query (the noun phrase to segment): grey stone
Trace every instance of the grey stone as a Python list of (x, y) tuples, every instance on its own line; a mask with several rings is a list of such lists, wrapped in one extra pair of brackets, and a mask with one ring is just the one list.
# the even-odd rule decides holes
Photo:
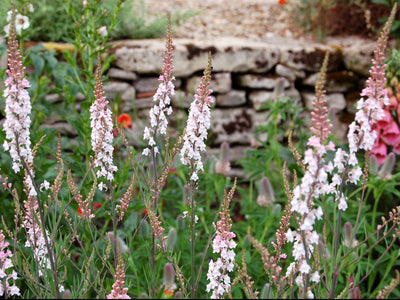
[(246, 103), (246, 92), (242, 90), (233, 90), (225, 94), (218, 94), (216, 97), (216, 101), (218, 106), (227, 107), (231, 107), (238, 106), (242, 105)]
[(258, 91), (253, 91), (249, 93), (249, 100), (252, 105), (253, 108), (257, 111), (261, 110), (261, 106), (266, 104), (268, 100), (269, 101), (271, 101), (273, 99), (274, 93), (271, 91), (260, 90)]
[(46, 101), (50, 102), (51, 103), (57, 103), (62, 101), (64, 99), (58, 94), (47, 94), (45, 97)]
[[(187, 76), (199, 71), (203, 71), (206, 67), (208, 62), (208, 53), (212, 53), (212, 63), (213, 71), (218, 72), (267, 72), (275, 66), (279, 59), (279, 50), (278, 45), (271, 45), (270, 43), (252, 42), (244, 39), (232, 38), (222, 38), (217, 40), (201, 40), (179, 39), (174, 39), (174, 69), (173, 74), (178, 77)], [(149, 40), (138, 40), (116, 41), (109, 51), (116, 55), (115, 65), (119, 68), (143, 74), (160, 74), (162, 67), (162, 61), (164, 54), (164, 40), (158, 39), (153, 39)]]
[(249, 144), (253, 136), (253, 117), (254, 111), (250, 109), (246, 108), (232, 108), (228, 109), (215, 109), (211, 111), (211, 131), (215, 137), (214, 144), (219, 145), (223, 142), (242, 144), (243, 145)]
[(231, 74), (227, 72), (224, 72), (220, 73), (213, 73), (211, 77), (210, 87), (213, 91), (215, 93), (226, 93), (230, 91), (232, 87), (232, 83)]
[[(357, 83), (358, 79), (353, 72), (349, 71), (339, 71), (337, 72), (330, 72), (326, 74), (326, 82), (324, 88), (327, 92), (346, 92), (351, 89), (354, 88)], [(315, 87), (318, 77), (319, 73), (315, 73), (302, 80), (302, 84)]]
[[(233, 163), (239, 160), (240, 159), (245, 157), (247, 151), (253, 149), (249, 146), (245, 146), (241, 145), (235, 146), (237, 145), (230, 147), (228, 157), (230, 162)], [(209, 148), (211, 149), (207, 149), (207, 151), (210, 155), (214, 155), (218, 160), (220, 156), (220, 148)]]
[(134, 81), (138, 79), (138, 75), (136, 73), (120, 69), (111, 67), (108, 71), (108, 74), (109, 78), (116, 79), (129, 80)]
[[(216, 109), (211, 111), (211, 131), (215, 136), (214, 145), (219, 145), (223, 142), (228, 142), (229, 144), (242, 145), (249, 145), (255, 136), (254, 131), (260, 124), (265, 124), (268, 112), (255, 113), (254, 110), (247, 108), (232, 108), (228, 109)], [(265, 139), (267, 135), (261, 133), (259, 138)]]
[[(209, 87), (213, 92), (214, 93), (226, 93), (230, 91), (231, 89), (232, 84), (231, 75), (232, 74), (224, 72), (222, 73), (212, 73)], [(186, 90), (191, 93), (194, 94), (198, 88), (201, 82), (201, 76), (192, 76), (187, 80), (186, 85)]]
[(343, 61), (345, 66), (347, 70), (350, 70), (365, 76), (369, 76), (369, 69), (371, 65), (371, 60), (376, 45), (376, 41), (368, 39), (357, 37), (356, 36), (349, 38), (331, 38), (327, 39), (327, 43), (331, 44), (340, 49), (343, 55)]
[(278, 64), (275, 69), (275, 73), (278, 75), (286, 78), (293, 82), (294, 81), (298, 78), (303, 78), (307, 75), (306, 74), (305, 72), (301, 70), (297, 70), (283, 65), (282, 64)]
[(279, 63), (288, 67), (293, 68), (298, 70), (315, 72), (320, 70), (326, 53), (329, 52), (329, 59), (327, 69), (329, 71), (339, 70), (342, 60), (342, 53), (338, 48), (328, 44), (315, 43), (291, 39), (280, 39), (274, 39), (273, 43), (279, 43), (280, 55)]
[(136, 90), (137, 93), (141, 93), (146, 92), (156, 91), (161, 81), (156, 77), (150, 77), (146, 78), (140, 78), (136, 81), (134, 82), (134, 86)]
[[(279, 77), (273, 77), (264, 75), (252, 74), (246, 74), (244, 75), (239, 75), (235, 77), (235, 81), (240, 87), (253, 88), (271, 89), (271, 90), (275, 88), (277, 84), (277, 81)], [(287, 88), (291, 86), (289, 82), (285, 77), (284, 82), (284, 88)]]
[(106, 85), (103, 88), (105, 95), (108, 99), (113, 99), (119, 94), (124, 102), (133, 100), (135, 96), (135, 91), (134, 87), (125, 82), (113, 81), (108, 81)]
[(123, 111), (126, 112), (130, 112), (136, 109), (140, 109), (151, 108), (154, 106), (154, 102), (152, 97), (144, 97), (146, 98), (134, 99), (133, 99), (129, 101), (124, 101), (123, 104)]
[(175, 95), (171, 95), (171, 102), (174, 107), (185, 108), (189, 108), (191, 103), (193, 99), (193, 95), (188, 93), (188, 92), (180, 90), (176, 90), (174, 94)]

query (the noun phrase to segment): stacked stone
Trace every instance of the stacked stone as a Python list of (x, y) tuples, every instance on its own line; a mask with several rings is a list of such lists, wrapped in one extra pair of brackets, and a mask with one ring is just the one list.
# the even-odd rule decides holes
[[(211, 40), (174, 39), (174, 69), (176, 92), (172, 100), (175, 118), (170, 125), (176, 126), (185, 120), (187, 111), (207, 62), (208, 52), (211, 52), (213, 69), (210, 87), (216, 100), (212, 113), (212, 145), (208, 153), (217, 154), (221, 143), (225, 141), (231, 145), (230, 159), (232, 163), (244, 156), (246, 150), (251, 148), (255, 137), (254, 130), (260, 125), (264, 125), (268, 112), (261, 109), (262, 105), (271, 100), (278, 78), (284, 77), (284, 95), (292, 98), (298, 105), (310, 110), (314, 93), (314, 85), (326, 51), (330, 53), (326, 83), (327, 99), (334, 125), (333, 133), (337, 138), (345, 139), (348, 124), (354, 119), (355, 105), (368, 73), (376, 41), (353, 37), (347, 38), (328, 38), (324, 44), (284, 38), (272, 38), (267, 42), (257, 42), (236, 38), (223, 38)], [(142, 122), (134, 120), (131, 143), (139, 146), (149, 109), (153, 106), (153, 96), (159, 84), (158, 77), (161, 72), (165, 43), (165, 39), (150, 39), (148, 40), (133, 40), (113, 41), (109, 53), (114, 54), (116, 58), (107, 73), (108, 79), (105, 83), (104, 90), (111, 105), (118, 96), (121, 101), (121, 112), (133, 113), (142, 118)], [(43, 126), (54, 128), (68, 134), (74, 134), (74, 130), (64, 121), (49, 117)], [(59, 95), (47, 95), (48, 102), (56, 103), (63, 100)], [(81, 95), (78, 101), (84, 100)]]

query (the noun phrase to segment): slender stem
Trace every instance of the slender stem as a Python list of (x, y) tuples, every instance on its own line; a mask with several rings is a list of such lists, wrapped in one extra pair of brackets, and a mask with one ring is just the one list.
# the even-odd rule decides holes
[(194, 189), (192, 181), (190, 184), (192, 191), (192, 193), (190, 193), (191, 201), (191, 221), (190, 219), (191, 225), (191, 299), (195, 299), (196, 282), (195, 281), (195, 222), (194, 217), (195, 219), (194, 209), (195, 205), (194, 204)]

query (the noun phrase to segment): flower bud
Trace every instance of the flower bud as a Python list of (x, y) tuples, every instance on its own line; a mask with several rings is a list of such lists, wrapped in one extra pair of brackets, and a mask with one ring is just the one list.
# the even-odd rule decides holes
[(182, 198), (182, 200), (184, 205), (190, 205), (192, 194), (192, 193), (191, 189), (189, 185), (185, 185), (183, 189)]
[(395, 164), (396, 158), (394, 153), (392, 152), (390, 153), (389, 153), (387, 157), (378, 174), (383, 180), (390, 180), (392, 176), (392, 172)]
[(167, 236), (166, 242), (166, 246), (169, 251), (172, 251), (174, 249), (177, 239), (177, 230), (173, 227), (171, 227)]
[(183, 297), (183, 293), (181, 291), (177, 291), (175, 294), (175, 299), (182, 299)]
[(371, 175), (377, 175), (378, 173), (378, 162), (377, 158), (375, 154), (371, 154), (369, 158), (369, 170)]
[(170, 263), (166, 263), (164, 267), (163, 280), (164, 285), (164, 289), (169, 292), (173, 292), (176, 288), (175, 279), (175, 272), (172, 264)]
[(322, 241), (322, 238), (321, 235), (318, 241), (318, 251), (321, 258), (323, 258), (325, 255), (327, 260), (330, 260), (330, 253), (328, 249), (327, 249)]
[(275, 200), (274, 192), (271, 184), (268, 178), (264, 176), (260, 181), (259, 186), (259, 194), (257, 198), (257, 203), (261, 206), (270, 207)]
[(150, 235), (150, 226), (148, 222), (146, 221), (148, 220), (143, 220), (141, 227), (139, 231), (139, 234), (144, 238), (149, 237)]
[(352, 224), (350, 222), (346, 222), (344, 225), (343, 231), (344, 233), (344, 243), (346, 247), (353, 247), (357, 245), (357, 240), (355, 239), (351, 240), (353, 228)]
[(114, 233), (111, 231), (107, 232), (107, 234), (109, 237), (113, 247), (114, 247), (115, 244), (118, 250), (122, 252), (120, 253), (127, 253), (128, 251), (128, 247), (122, 238), (117, 234), (117, 238), (115, 240), (114, 236)]
[(65, 291), (62, 296), (62, 299), (72, 299), (72, 295), (70, 290), (68, 289), (66, 290)]
[(344, 237), (344, 242), (347, 247), (350, 247), (351, 243), (350, 242), (351, 237), (353, 228), (352, 224), (350, 222), (346, 222), (344, 225), (343, 229)]
[(186, 222), (183, 215), (178, 215), (177, 219), (176, 220), (176, 225), (179, 231), (183, 231), (185, 229), (186, 223)]
[(221, 174), (225, 176), (227, 176), (231, 170), (231, 168), (229, 158), (229, 149), (230, 151), (229, 145), (227, 142), (223, 142), (220, 147), (220, 158), (217, 162), (215, 166), (215, 171), (217, 174)]
[(261, 292), (260, 299), (271, 299), (272, 289), (271, 285), (268, 283), (266, 283), (263, 288)]

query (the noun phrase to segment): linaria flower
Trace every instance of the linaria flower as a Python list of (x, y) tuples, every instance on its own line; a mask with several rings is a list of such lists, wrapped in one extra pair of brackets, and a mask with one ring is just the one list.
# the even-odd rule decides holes
[(100, 36), (105, 37), (108, 35), (107, 27), (105, 26), (101, 26), (97, 31)]
[[(11, 25), (11, 30), (9, 39), (7, 43), (8, 49), (8, 68), (6, 72), (8, 76), (5, 82), (5, 89), (3, 94), (5, 98), (5, 120), (3, 127), (6, 134), (6, 138), (3, 144), (4, 150), (9, 151), (13, 161), (12, 168), (15, 173), (19, 172), (22, 166), (22, 159), (29, 165), (33, 164), (33, 157), (31, 147), (30, 132), (31, 118), (30, 120), (31, 108), (31, 103), (29, 94), (27, 90), (30, 85), (28, 81), (24, 76), (25, 67), (22, 66), (21, 56), (19, 50), (19, 45), (15, 35), (15, 27)], [(29, 180), (29, 194), (32, 196), (37, 195), (30, 177)], [(31, 170), (32, 177), (35, 174)]]
[[(0, 296), (5, 296), (6, 299), (13, 295), (20, 296), (20, 292), (19, 288), (15, 284), (15, 280), (18, 279), (17, 274), (12, 268), (13, 264), (11, 258), (13, 255), (11, 251), (6, 249), (9, 245), (9, 243), (5, 241), (5, 237), (2, 230), (0, 230)], [(8, 281), (12, 279), (14, 284), (11, 285)]]
[(198, 172), (203, 170), (203, 164), (201, 160), (201, 152), (205, 151), (206, 147), (204, 141), (207, 137), (208, 130), (211, 124), (211, 114), (210, 107), (213, 102), (213, 100), (211, 96), (212, 90), (208, 88), (211, 71), (211, 55), (209, 55), (209, 62), (201, 81), (199, 88), (198, 88), (190, 107), (184, 138), (184, 142), (180, 154), (182, 164), (190, 166), (192, 170), (192, 174), (190, 178), (191, 181), (198, 181)]
[[(111, 182), (114, 178), (114, 174), (117, 170), (117, 168), (113, 163), (113, 157), (112, 157), (114, 149), (112, 144), (113, 138), (113, 132), (112, 115), (111, 111), (107, 106), (108, 102), (104, 96), (104, 92), (102, 89), (100, 62), (96, 70), (95, 101), (90, 107), (91, 117), (90, 115), (92, 132), (91, 137), (91, 142), (92, 148), (95, 153), (94, 164), (95, 168), (100, 167), (96, 173), (98, 179), (102, 177)], [(106, 189), (105, 184), (101, 181), (97, 187), (101, 190)]]
[(230, 231), (232, 226), (229, 214), (229, 205), (236, 185), (236, 181), (234, 186), (229, 193), (225, 196), (220, 214), (221, 218), (217, 223), (217, 225), (213, 224), (216, 231), (216, 235), (213, 241), (213, 253), (221, 254), (216, 261), (210, 260), (207, 275), (209, 282), (206, 287), (206, 291), (208, 292), (212, 291), (211, 299), (223, 298), (222, 296), (230, 291), (231, 285), (231, 281), (228, 273), (234, 269), (235, 253), (233, 250), (236, 246), (236, 242), (232, 240), (237, 236), (232, 232)]
[(166, 135), (168, 123), (167, 115), (172, 115), (172, 108), (170, 105), (171, 99), (169, 97), (175, 93), (175, 88), (173, 82), (176, 78), (172, 76), (173, 66), (172, 64), (173, 56), (172, 52), (173, 48), (170, 29), (170, 25), (168, 25), (167, 39), (165, 52), (165, 56), (163, 60), (163, 74), (159, 76), (160, 83), (156, 92), (153, 97), (155, 104), (153, 108), (151, 108), (149, 113), (150, 119), (150, 127), (145, 126), (143, 139), (148, 141), (148, 147), (143, 150), (142, 154), (147, 156), (153, 151), (154, 155), (157, 155), (159, 151), (155, 141), (155, 137), (157, 134)]
[[(29, 18), (26, 16), (17, 13), (15, 17), (15, 25), (16, 35), (20, 36), (22, 31), (23, 30), (28, 29), (30, 25)], [(11, 28), (10, 20), (11, 22), (12, 16), (12, 11), (8, 11), (7, 14), (7, 22), (9, 22), (4, 28), (6, 38), (8, 35), (9, 37), (10, 31), (10, 26)]]
[(119, 261), (118, 265), (116, 269), (115, 278), (115, 283), (113, 284), (111, 293), (107, 295), (107, 299), (131, 299), (131, 298), (128, 294), (127, 296), (128, 288), (123, 288), (123, 287), (125, 283), (125, 274), (124, 265), (121, 258)]

